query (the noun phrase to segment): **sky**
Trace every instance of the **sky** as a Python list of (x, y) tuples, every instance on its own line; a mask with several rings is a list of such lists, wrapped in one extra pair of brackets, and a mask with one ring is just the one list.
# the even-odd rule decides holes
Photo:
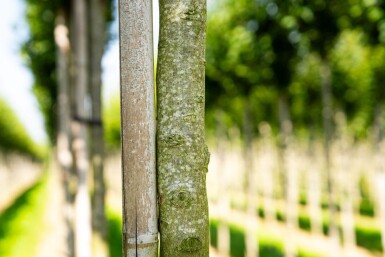
[(28, 35), (28, 31), (23, 15), (23, 0), (14, 0), (12, 1), (7, 1), (3, 8), (0, 8), (0, 33), (1, 37), (0, 42), (0, 97), (4, 99), (12, 108), (28, 130), (33, 139), (39, 142), (43, 142), (47, 139), (44, 130), (44, 122), (42, 116), (39, 111), (37, 100), (33, 97), (31, 89), (32, 88), (33, 78), (31, 74), (24, 64), (20, 54), (20, 46), (22, 42)]

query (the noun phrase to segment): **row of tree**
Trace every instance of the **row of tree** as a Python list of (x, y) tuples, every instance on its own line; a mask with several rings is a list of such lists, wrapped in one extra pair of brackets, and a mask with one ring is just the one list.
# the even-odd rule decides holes
[[(204, 138), (204, 68), (206, 9), (206, 1), (160, 1), (160, 29), (159, 56), (157, 76), (157, 110), (154, 101), (154, 65), (152, 34), (152, 16), (151, 1), (134, 2), (121, 0), (119, 4), (120, 16), (122, 135), (123, 199), (123, 256), (158, 256), (158, 223), (160, 231), (160, 256), (193, 256), (209, 256), (209, 234), (208, 207), (205, 180), (209, 158), (209, 153)], [(102, 15), (106, 12), (110, 13), (108, 1), (99, 0), (47, 1), (28, 0), (27, 14), (31, 30), (31, 39), (23, 45), (36, 81), (34, 88), (47, 122), (47, 128), (58, 153), (58, 161), (62, 170), (68, 208), (73, 208), (73, 217), (67, 216), (69, 232), (68, 238), (71, 255), (78, 257), (107, 256), (103, 171), (104, 142), (101, 109), (101, 72), (100, 67), (106, 35), (106, 22), (109, 16)], [(88, 186), (90, 174), (93, 174), (93, 199), (91, 212)], [(157, 111), (157, 138), (155, 138), (155, 111)], [(92, 212), (92, 237), (90, 216)], [(156, 211), (159, 204), (159, 217)]]
[[(209, 111), (208, 126), (214, 128), (216, 111), (220, 107), (226, 114), (227, 123), (235, 124), (241, 128), (243, 123), (242, 113), (246, 106), (250, 106), (252, 117), (259, 122), (268, 121), (277, 133), (284, 122), (294, 122), (297, 130), (325, 132), (327, 138), (333, 127), (333, 112), (338, 109), (346, 114), (352, 134), (358, 137), (367, 137), (367, 128), (373, 125), (378, 128), (383, 107), (384, 89), (381, 85), (384, 74), (384, 26), (385, 22), (384, 7), (382, 1), (366, 1), (354, 0), (341, 2), (320, 0), (309, 2), (297, 0), (293, 1), (266, 0), (246, 1), (237, 1), (227, 0), (214, 6), (209, 15), (207, 49), (207, 110)], [(253, 131), (257, 132), (257, 124), (253, 124)]]
[[(68, 0), (46, 1), (26, 0), (27, 7), (26, 11), (31, 37), (22, 47), (27, 56), (27, 61), (34, 75), (35, 81), (33, 89), (45, 117), (46, 125), (50, 138), (57, 148), (58, 160), (63, 176), (63, 183), (66, 194), (66, 206), (72, 212), (67, 214), (69, 256), (108, 256), (107, 235), (107, 226), (105, 212), (105, 188), (103, 176), (103, 169), (104, 147), (101, 102), (101, 61), (108, 36), (108, 23), (112, 16), (112, 1), (96, 0)], [(93, 185), (92, 206), (91, 208), (89, 184)], [(93, 174), (93, 183), (89, 183)]]

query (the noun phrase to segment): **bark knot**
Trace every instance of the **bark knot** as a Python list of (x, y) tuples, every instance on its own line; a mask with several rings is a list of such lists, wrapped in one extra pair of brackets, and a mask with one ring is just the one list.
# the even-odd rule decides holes
[(187, 252), (194, 252), (200, 250), (202, 247), (202, 241), (197, 237), (187, 237), (181, 241), (179, 248), (180, 251)]
[(185, 137), (179, 134), (168, 134), (170, 135), (166, 135), (160, 140), (164, 142), (166, 146), (171, 147), (177, 147), (185, 143)]
[(176, 190), (171, 193), (171, 203), (173, 206), (185, 208), (189, 207), (191, 205), (193, 198), (190, 192), (182, 189), (183, 190)]

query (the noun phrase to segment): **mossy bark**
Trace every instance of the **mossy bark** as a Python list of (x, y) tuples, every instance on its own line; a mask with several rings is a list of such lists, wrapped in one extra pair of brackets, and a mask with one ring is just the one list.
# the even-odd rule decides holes
[(158, 114), (157, 149), (158, 192), (160, 211), (160, 257), (188, 256), (192, 257), (196, 256), (203, 257), (209, 256), (209, 225), (208, 206), (206, 188), (206, 175), (209, 159), (209, 153), (205, 141), (204, 123), (205, 75), (205, 44), (206, 4), (205, 0), (160, 0), (160, 30), (158, 54), (157, 87)]
[(152, 30), (152, 0), (137, 1), (125, 0), (119, 1), (120, 32), (121, 101), (122, 153), (123, 183), (123, 257), (158, 257), (158, 238), (156, 204), (155, 127), (154, 76), (154, 64)]

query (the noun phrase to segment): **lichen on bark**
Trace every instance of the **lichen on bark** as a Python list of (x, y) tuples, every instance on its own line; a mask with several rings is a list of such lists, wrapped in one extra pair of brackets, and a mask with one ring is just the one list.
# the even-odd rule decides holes
[(160, 0), (160, 26), (157, 80), (158, 121), (157, 128), (157, 163), (160, 218), (160, 257), (188, 256), (192, 257), (196, 256), (203, 257), (209, 256), (209, 229), (208, 208), (206, 188), (206, 176), (209, 154), (204, 138), (204, 108), (205, 48), (206, 0)]

